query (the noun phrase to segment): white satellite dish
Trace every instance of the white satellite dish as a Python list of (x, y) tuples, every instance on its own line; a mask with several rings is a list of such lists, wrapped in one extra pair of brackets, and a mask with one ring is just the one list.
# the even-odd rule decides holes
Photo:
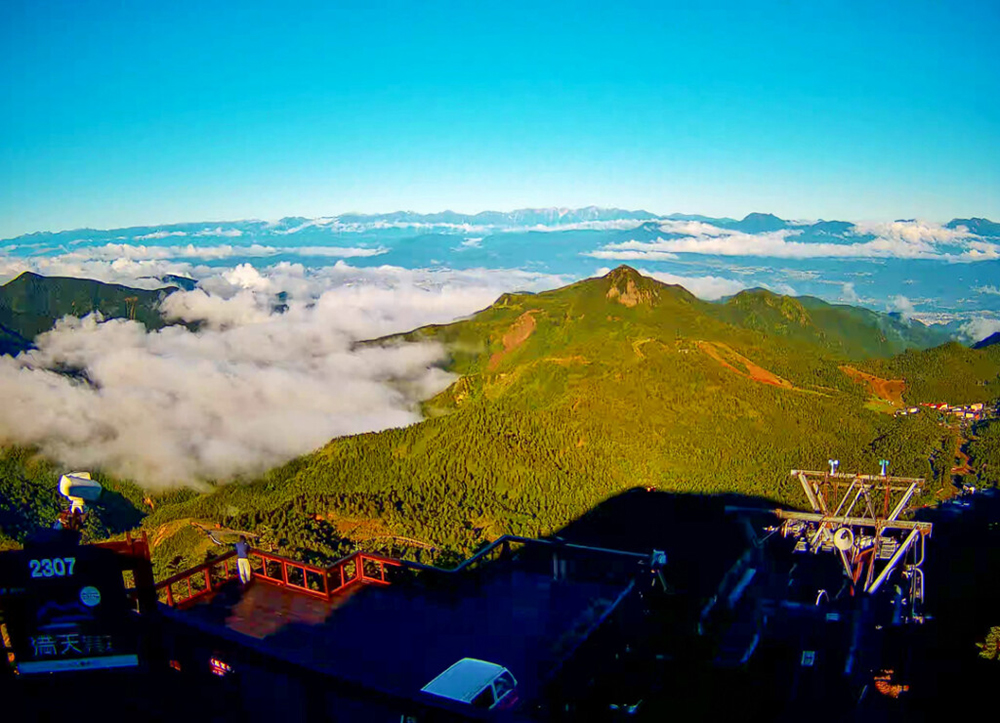
[(59, 492), (71, 501), (71, 509), (75, 511), (83, 511), (86, 503), (98, 501), (103, 487), (97, 482), (91, 479), (90, 472), (74, 472), (61, 477), (59, 483)]
[(846, 527), (841, 527), (834, 535), (833, 541), (836, 548), (842, 551), (850, 550), (854, 544), (854, 535), (850, 528)]

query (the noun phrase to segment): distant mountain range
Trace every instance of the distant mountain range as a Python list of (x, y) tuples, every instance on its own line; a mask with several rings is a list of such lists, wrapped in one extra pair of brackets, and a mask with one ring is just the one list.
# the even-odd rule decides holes
[(636, 211), (613, 208), (588, 207), (578, 209), (556, 208), (522, 209), (506, 212), (486, 211), (475, 214), (463, 214), (450, 211), (426, 214), (399, 211), (385, 214), (343, 214), (336, 217), (341, 223), (395, 223), (472, 225), (495, 226), (553, 226), (617, 220), (645, 220), (659, 218), (656, 214), (641, 210)]
[[(809, 236), (835, 238), (852, 233), (855, 224), (847, 221), (800, 222), (783, 219), (769, 213), (751, 213), (740, 219), (678, 213), (662, 215), (646, 211), (590, 206), (576, 209), (562, 208), (521, 209), (507, 212), (494, 211), (466, 214), (450, 211), (424, 214), (406, 211), (376, 214), (347, 213), (328, 217), (286, 217), (276, 221), (246, 220), (214, 222), (193, 222), (102, 230), (86, 228), (56, 232), (37, 232), (5, 240), (10, 243), (33, 243), (74, 239), (142, 241), (148, 243), (178, 243), (204, 238), (237, 239), (245, 235), (254, 237), (291, 235), (309, 229), (348, 230), (393, 227), (431, 227), (461, 231), (467, 227), (497, 230), (509, 229), (554, 228), (632, 222), (637, 226), (644, 222), (671, 221), (697, 221), (724, 229), (754, 234), (790, 229), (802, 231), (807, 241)], [(955, 218), (944, 225), (950, 229), (965, 227), (971, 234), (1000, 239), (1000, 224), (983, 218)]]
[(952, 229), (964, 227), (970, 232), (977, 235), (988, 237), (1000, 237), (1000, 223), (995, 222), (982, 218), (972, 218), (970, 219), (954, 219), (947, 224), (946, 227)]

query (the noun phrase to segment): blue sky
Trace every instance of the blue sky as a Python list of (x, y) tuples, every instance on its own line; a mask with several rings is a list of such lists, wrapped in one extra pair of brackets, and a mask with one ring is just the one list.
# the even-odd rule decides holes
[(512, 209), (517, 207), (602, 205), (735, 216), (762, 210), (793, 218), (893, 219), (1000, 216), (1000, 57), (994, 41), (1000, 28), (1000, 5), (991, 2), (561, 3), (482, 2), (160, 3), (5, 1), (0, 10), (0, 239), (31, 231), (294, 215), (317, 216), (351, 211)]

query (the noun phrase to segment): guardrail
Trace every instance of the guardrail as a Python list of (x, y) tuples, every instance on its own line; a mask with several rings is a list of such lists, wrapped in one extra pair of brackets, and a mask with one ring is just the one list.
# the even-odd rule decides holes
[[(159, 599), (171, 607), (188, 604), (216, 590), (229, 580), (235, 578), (236, 565), (230, 563), (236, 556), (236, 552), (231, 550), (223, 555), (179, 573), (157, 583), (155, 589)], [(212, 572), (222, 565), (222, 575)]]
[[(254, 578), (300, 593), (328, 600), (332, 595), (358, 583), (388, 585), (386, 566), (402, 566), (400, 561), (373, 553), (355, 552), (324, 568), (253, 548), (249, 552)], [(185, 607), (214, 592), (238, 576), (235, 551), (231, 551), (159, 582), (154, 586), (159, 599), (171, 607)]]
[[(357, 551), (324, 568), (253, 548), (248, 552), (254, 577), (267, 583), (325, 600), (356, 583), (389, 585), (385, 568), (395, 567), (453, 575), (464, 572), (496, 557), (507, 557), (514, 545), (605, 554), (641, 562), (650, 559), (647, 554), (570, 543), (560, 540), (551, 540), (504, 535), (453, 568), (443, 568), (418, 562), (395, 559), (374, 553)], [(214, 592), (238, 576), (234, 550), (172, 576), (154, 585), (158, 598), (171, 607), (185, 607)]]

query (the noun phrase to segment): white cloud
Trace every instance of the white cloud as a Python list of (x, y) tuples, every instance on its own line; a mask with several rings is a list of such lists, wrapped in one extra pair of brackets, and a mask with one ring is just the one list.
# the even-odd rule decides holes
[[(70, 466), (106, 469), (153, 486), (255, 473), (325, 444), (331, 437), (406, 425), (419, 420), (417, 401), (444, 388), (452, 378), (434, 366), (444, 358), (444, 349), (431, 343), (351, 350), (352, 336), (339, 327), (329, 307), (317, 307), (250, 325), (193, 333), (181, 326), (150, 333), (134, 321), (114, 320), (99, 325), (94, 317), (66, 321), (38, 339), (38, 350), (14, 358), (0, 357), (0, 393), (6, 402), (0, 410), (0, 436), (6, 440), (39, 446), (43, 452)], [(91, 385), (50, 371), (66, 366), (84, 369)]]
[(720, 228), (708, 223), (699, 221), (667, 220), (659, 223), (659, 227), (664, 233), (675, 234), (685, 236), (704, 236), (715, 237), (734, 233), (730, 231)]
[(264, 276), (254, 267), (248, 263), (244, 263), (239, 265), (235, 268), (222, 274), (222, 278), (235, 287), (259, 291), (266, 291), (271, 285), (270, 280)]
[(311, 246), (303, 247), (274, 248), (272, 253), (288, 254), (306, 256), (349, 258), (371, 257), (386, 253), (389, 249), (383, 248), (340, 247), (326, 246)]
[(955, 243), (972, 236), (965, 227), (954, 229), (947, 228), (942, 224), (919, 221), (895, 221), (893, 222), (858, 222), (853, 225), (853, 234), (858, 235), (873, 235), (879, 238), (896, 239), (913, 244), (923, 244)]
[(107, 244), (97, 247), (79, 248), (57, 255), (13, 256), (5, 249), (0, 250), (0, 285), (27, 271), (49, 276), (70, 276), (93, 279), (111, 283), (123, 283), (143, 288), (153, 288), (164, 285), (154, 278), (169, 274), (199, 278), (218, 273), (218, 269), (200, 265), (204, 261), (221, 261), (234, 256), (265, 260), (272, 256), (301, 254), (337, 258), (370, 257), (385, 253), (385, 249), (334, 247), (294, 247), (282, 248), (256, 245), (241, 247), (225, 245), (221, 246), (195, 247), (191, 245), (175, 247), (160, 247), (125, 244)]
[(913, 244), (897, 239), (877, 239), (863, 243), (847, 244), (818, 243), (789, 240), (800, 232), (791, 229), (758, 234), (732, 233), (723, 235), (688, 237), (673, 239), (658, 239), (650, 242), (630, 241), (606, 245), (601, 251), (609, 252), (630, 252), (644, 255), (664, 253), (687, 253), (707, 255), (772, 257), (783, 258), (874, 257), (933, 258), (938, 256), (933, 247), (927, 244)]
[(984, 241), (970, 241), (966, 244), (968, 249), (962, 254), (962, 258), (966, 260), (979, 261), (1000, 259), (1000, 247), (996, 244)]
[(948, 229), (941, 225), (915, 221), (874, 224), (856, 224), (853, 232), (855, 236), (875, 235), (873, 239), (842, 243), (821, 243), (796, 240), (802, 229), (785, 229), (766, 233), (750, 234), (720, 228), (701, 222), (662, 222), (659, 227), (667, 234), (681, 234), (679, 238), (658, 238), (652, 241), (631, 240), (607, 245), (587, 255), (609, 259), (658, 260), (657, 255), (684, 253), (708, 255), (789, 258), (883, 258), (938, 259), (958, 261), (972, 261), (1000, 258), (1000, 247), (972, 236), (964, 229)]
[(235, 257), (264, 258), (281, 254), (346, 258), (375, 256), (386, 253), (386, 248), (320, 246), (298, 247), (279, 247), (257, 244), (238, 246), (226, 244), (209, 246), (191, 244), (172, 246), (150, 246), (127, 243), (108, 243), (100, 246), (78, 248), (59, 256), (64, 261), (120, 260), (125, 259), (138, 261), (147, 260), (194, 259), (217, 260)]
[(644, 273), (664, 283), (681, 285), (697, 297), (709, 300), (714, 300), (735, 294), (748, 287), (744, 283), (727, 278), (708, 275), (697, 277), (686, 277), (663, 272), (643, 270)]
[(842, 284), (842, 290), (841, 299), (849, 303), (855, 303), (860, 301), (860, 298), (857, 293), (853, 282), (847, 282)]
[(221, 227), (217, 227), (214, 229), (207, 228), (194, 234), (197, 237), (203, 237), (207, 236), (237, 238), (243, 236), (243, 231), (239, 229), (224, 229)]
[(909, 320), (915, 312), (914, 304), (910, 299), (902, 295), (895, 295), (889, 298), (891, 310), (899, 313), (904, 320)]
[(834, 282), (825, 282), (821, 281), (821, 272), (814, 270), (802, 270), (785, 268), (780, 270), (780, 273), (791, 279), (801, 281), (819, 281), (823, 283), (836, 283)]
[[(205, 265), (202, 261), (220, 261), (235, 255), (235, 249), (240, 249), (240, 255), (255, 258), (252, 265), (269, 283), (272, 294), (283, 291), (300, 296), (318, 296), (331, 285), (373, 283), (394, 287), (402, 282), (429, 286), (453, 284), (463, 287), (484, 287), (496, 295), (512, 289), (539, 290), (556, 287), (573, 280), (569, 276), (507, 269), (407, 269), (385, 265), (365, 268), (352, 267), (342, 260), (328, 266), (307, 267), (303, 264), (286, 261), (264, 265), (274, 253), (294, 254), (298, 248), (207, 246), (208, 258), (177, 256), (175, 251), (164, 253), (162, 247), (131, 246), (127, 244), (108, 244), (93, 248), (80, 248), (58, 255), (13, 256), (0, 249), (0, 285), (27, 271), (49, 276), (69, 276), (123, 284), (144, 288), (164, 287), (159, 277), (175, 275), (193, 278), (210, 293), (227, 297), (244, 287), (253, 274), (248, 271), (236, 272), (236, 268)], [(383, 249), (361, 249), (364, 255), (378, 255)], [(233, 273), (248, 274), (241, 278)]]
[(152, 240), (170, 237), (182, 237), (187, 235), (186, 232), (180, 231), (158, 231), (147, 234), (134, 237), (137, 240)]
[(675, 260), (680, 258), (674, 253), (659, 251), (643, 251), (645, 250), (633, 251), (599, 250), (582, 254), (589, 257), (607, 260), (633, 260), (658, 261)]
[(967, 322), (960, 327), (959, 332), (968, 339), (974, 342), (980, 341), (1000, 331), (1000, 319), (985, 317), (978, 317)]
[(1000, 296), (1000, 288), (993, 286), (983, 286), (979, 287), (974, 287), (973, 291), (979, 294), (994, 295)]
[(161, 302), (161, 310), (165, 319), (169, 321), (204, 322), (208, 328), (220, 330), (252, 324), (264, 323), (272, 319), (270, 305), (266, 298), (249, 290), (243, 290), (228, 298), (212, 295), (200, 289), (189, 291), (181, 291), (173, 293)]

